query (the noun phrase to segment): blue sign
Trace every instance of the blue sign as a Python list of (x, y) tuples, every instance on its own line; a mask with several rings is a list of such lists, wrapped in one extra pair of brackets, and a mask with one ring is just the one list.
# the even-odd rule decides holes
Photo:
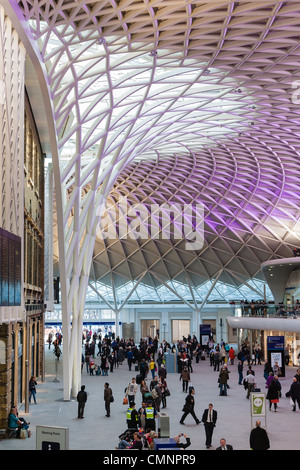
[(203, 324), (201, 325), (200, 326), (200, 335), (210, 335), (211, 331), (211, 325), (207, 324)]
[(268, 336), (267, 339), (267, 349), (270, 350), (280, 350), (284, 349), (284, 336)]

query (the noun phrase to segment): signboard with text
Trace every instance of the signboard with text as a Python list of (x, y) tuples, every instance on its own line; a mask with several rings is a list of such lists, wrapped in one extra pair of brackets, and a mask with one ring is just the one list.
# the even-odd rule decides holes
[(41, 426), (37, 425), (36, 428), (36, 450), (69, 450), (69, 428), (49, 426)]
[(268, 360), (272, 368), (277, 365), (280, 369), (280, 376), (285, 377), (284, 347), (285, 343), (285, 336), (267, 336), (267, 352)]
[(202, 346), (207, 345), (211, 335), (211, 325), (209, 324), (204, 324), (200, 325), (200, 340)]

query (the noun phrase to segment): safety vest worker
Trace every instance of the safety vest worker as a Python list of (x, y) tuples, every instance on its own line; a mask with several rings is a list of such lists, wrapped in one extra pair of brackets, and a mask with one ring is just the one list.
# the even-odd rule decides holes
[(146, 407), (145, 411), (146, 417), (146, 419), (154, 419), (154, 407)]
[(130, 407), (132, 408), (128, 408), (127, 413), (127, 420), (129, 421), (133, 420), (134, 421), (138, 421), (138, 414), (136, 414), (134, 413), (132, 417), (132, 411), (136, 409), (134, 408)]
[(156, 427), (155, 418), (157, 415), (155, 408), (152, 406), (147, 406), (144, 411), (145, 419), (145, 428), (148, 428), (154, 431)]
[(127, 410), (127, 416), (126, 414), (127, 420), (128, 429), (137, 429), (138, 421), (138, 413), (136, 409), (135, 408), (135, 404), (132, 404)]

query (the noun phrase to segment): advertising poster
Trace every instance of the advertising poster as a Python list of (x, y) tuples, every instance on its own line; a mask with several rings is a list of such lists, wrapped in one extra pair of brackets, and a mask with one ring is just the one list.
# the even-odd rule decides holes
[(257, 392), (253, 392), (251, 393), (250, 394), (251, 416), (256, 418), (257, 417), (262, 417), (266, 416), (266, 395), (263, 393)]
[(279, 367), (281, 368), (282, 366), (282, 356), (281, 352), (271, 352), (271, 367), (273, 367), (277, 361)]

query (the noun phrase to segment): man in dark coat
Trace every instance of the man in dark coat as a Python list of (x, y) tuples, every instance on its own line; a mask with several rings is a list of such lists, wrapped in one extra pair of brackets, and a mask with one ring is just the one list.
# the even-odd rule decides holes
[(104, 386), (104, 398), (106, 413), (106, 417), (110, 417), (110, 408), (111, 398), (113, 394), (112, 395), (112, 390), (109, 386), (109, 383), (106, 382)]
[(87, 399), (87, 394), (85, 391), (85, 387), (86, 386), (82, 385), (80, 390), (77, 395), (78, 409), (78, 418), (82, 419), (83, 417), (84, 419), (83, 413), (84, 415), (84, 410)]
[(218, 450), (233, 450), (233, 446), (229, 444), (228, 445), (225, 439), (226, 438), (221, 438), (220, 441), (220, 446), (215, 449)]
[(261, 423), (260, 421), (256, 421), (256, 427), (251, 431), (250, 436), (250, 448), (253, 450), (267, 450), (270, 448), (270, 444), (269, 439), (267, 433), (265, 429), (261, 428)]
[(214, 404), (210, 403), (207, 409), (204, 410), (202, 418), (202, 422), (204, 426), (205, 430), (206, 438), (206, 448), (208, 448), (212, 447), (211, 442), (212, 442), (212, 438), (214, 427), (216, 426), (217, 416), (217, 411), (213, 409), (213, 405)]
[(194, 387), (189, 387), (189, 393), (186, 398), (185, 400), (185, 404), (182, 411), (185, 413), (181, 416), (180, 424), (185, 424), (184, 421), (188, 414), (191, 414), (197, 424), (201, 423), (200, 422), (195, 413), (194, 408), (195, 403), (194, 396), (195, 392)]
[(296, 403), (298, 403), (298, 407), (300, 411), (300, 383), (297, 379), (297, 377), (294, 377), (293, 379), (293, 383), (291, 384), (290, 389), (286, 394), (287, 397), (291, 397), (294, 403), (293, 409), (291, 410), (296, 411)]

